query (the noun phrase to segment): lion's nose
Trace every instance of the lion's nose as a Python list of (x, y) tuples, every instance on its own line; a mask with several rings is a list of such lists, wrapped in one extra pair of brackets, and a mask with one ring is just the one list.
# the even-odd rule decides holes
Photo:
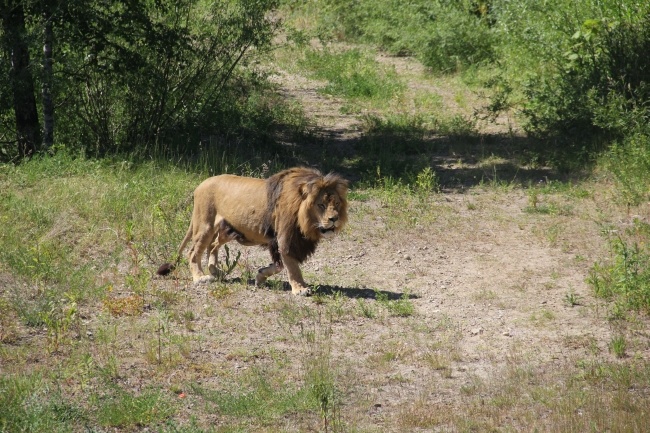
[(339, 219), (338, 216), (331, 216), (333, 217), (329, 217), (329, 221), (331, 221), (333, 223), (337, 221)]

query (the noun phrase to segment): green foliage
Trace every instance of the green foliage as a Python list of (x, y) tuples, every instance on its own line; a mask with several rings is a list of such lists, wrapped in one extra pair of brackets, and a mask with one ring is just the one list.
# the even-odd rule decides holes
[(645, 233), (642, 238), (645, 241), (627, 241), (620, 237), (612, 238), (611, 245), (613, 257), (610, 264), (595, 264), (588, 280), (592, 286), (597, 296), (609, 299), (615, 299), (618, 305), (630, 309), (650, 313), (650, 256), (647, 239), (649, 232), (647, 226), (641, 225), (636, 228), (638, 233)]
[(650, 62), (646, 54), (650, 48), (650, 34), (648, 18), (632, 22), (620, 22), (605, 18), (598, 20), (586, 20), (571, 38), (572, 44), (562, 58), (553, 59), (557, 66), (555, 74), (548, 77), (538, 76), (530, 80), (524, 90), (528, 101), (524, 111), (529, 120), (528, 129), (533, 132), (540, 133), (584, 135), (604, 132), (612, 136), (620, 136), (636, 125), (645, 123), (649, 118), (643, 107), (643, 101), (647, 101), (649, 95), (646, 83), (650, 81)]
[(328, 0), (323, 2), (318, 30), (319, 36), (339, 37), (343, 36), (351, 40), (375, 44), (382, 49), (398, 55), (414, 54), (427, 66), (436, 71), (454, 71), (473, 65), (491, 61), (494, 57), (494, 39), (486, 6), (478, 13), (477, 3), (489, 3), (466, 0), (451, 2), (442, 0), (430, 1), (422, 0), (407, 2), (396, 0), (382, 0), (351, 2), (340, 0)]
[[(244, 111), (251, 89), (262, 88), (260, 76), (247, 66), (268, 47), (278, 24), (267, 13), (276, 6), (276, 0), (223, 0), (211, 2), (175, 1), (164, 0), (153, 2), (139, 0), (106, 2), (60, 3), (52, 9), (55, 47), (53, 96), (56, 103), (55, 139), (58, 144), (83, 149), (92, 154), (104, 154), (136, 151), (143, 155), (196, 146), (205, 135), (216, 134), (222, 136), (243, 130), (251, 118)], [(37, 8), (28, 10), (30, 27), (28, 41), (34, 49), (40, 46), (37, 35), (42, 32), (42, 24)], [(0, 135), (10, 131), (11, 119), (6, 113), (12, 109), (2, 98), (0, 102), (0, 125)], [(0, 63), (0, 74), (5, 75), (10, 67), (7, 63)], [(33, 76), (39, 86), (40, 74)]]

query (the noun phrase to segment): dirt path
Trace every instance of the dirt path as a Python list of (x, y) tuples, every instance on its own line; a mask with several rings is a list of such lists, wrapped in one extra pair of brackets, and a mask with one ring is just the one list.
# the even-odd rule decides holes
[[(257, 290), (232, 293), (225, 302), (216, 302), (201, 288), (186, 285), (184, 290), (199, 304), (209, 305), (210, 313), (197, 317), (194, 327), (220, 330), (204, 343), (204, 352), (196, 361), (210, 363), (218, 372), (240, 371), (269, 364), (279, 356), (295, 367), (296, 378), (305, 372), (312, 342), (326, 341), (336, 370), (347, 391), (343, 411), (357, 425), (373, 426), (383, 431), (410, 431), (411, 417), (437, 416), (443, 424), (449, 412), (476, 401), (478, 390), (502, 385), (515, 369), (538, 373), (566, 371), (582, 360), (615, 360), (607, 347), (616, 330), (606, 321), (607, 309), (594, 298), (586, 280), (592, 263), (607, 252), (599, 223), (613, 217), (600, 207), (604, 199), (586, 193), (582, 199), (560, 194), (541, 198), (562, 211), (546, 213), (530, 210), (531, 198), (523, 189), (487, 185), (464, 193), (444, 192), (423, 205), (391, 202), (380, 197), (352, 201), (349, 227), (340, 238), (323, 244), (313, 259), (303, 267), (308, 281), (330, 294), (324, 301), (291, 297), (284, 291)], [(283, 72), (276, 79), (285, 95), (301, 103), (323, 133), (337, 138), (359, 135), (357, 118), (340, 114), (341, 101), (316, 92), (321, 83)], [(381, 308), (378, 292), (394, 300), (408, 294), (415, 313), (405, 318)], [(252, 268), (267, 261), (264, 251), (247, 249), (244, 262)], [(402, 59), (383, 58), (381, 62), (392, 62), (400, 72), (418, 67)], [(647, 338), (635, 348), (637, 356), (649, 358)], [(409, 83), (427, 92), (442, 92), (431, 84)], [(308, 327), (313, 326), (316, 337), (303, 338)], [(220, 378), (218, 374), (205, 378), (216, 387)], [(401, 206), (412, 206), (410, 213), (400, 213)]]

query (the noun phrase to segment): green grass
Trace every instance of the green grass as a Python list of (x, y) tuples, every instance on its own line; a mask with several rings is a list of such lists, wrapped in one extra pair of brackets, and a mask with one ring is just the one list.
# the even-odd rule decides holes
[(291, 413), (308, 409), (316, 409), (309, 397), (309, 391), (303, 387), (298, 387), (290, 383), (281, 382), (275, 377), (263, 371), (254, 371), (242, 378), (238, 383), (232, 384), (221, 390), (211, 390), (196, 384), (192, 384), (192, 392), (200, 396), (219, 414), (239, 420), (248, 418), (252, 422), (260, 422), (265, 424)]
[(127, 429), (145, 426), (158, 425), (175, 412), (170, 399), (158, 390), (146, 390), (137, 396), (114, 386), (108, 389), (108, 393), (102, 395), (85, 393), (86, 402), (74, 401), (61, 394), (60, 390), (52, 389), (53, 384), (51, 380), (39, 374), (27, 374), (25, 375), (9, 375), (0, 377), (0, 430), (9, 432), (16, 431), (45, 432), (63, 432), (72, 431), (77, 426), (83, 424), (87, 425), (95, 423), (104, 427), (114, 427)]
[(312, 76), (328, 81), (322, 91), (327, 94), (354, 99), (386, 101), (399, 96), (404, 90), (404, 85), (400, 81), (396, 73), (390, 69), (379, 65), (372, 56), (358, 49), (353, 49), (341, 52), (334, 52), (326, 50), (306, 50), (304, 59), (301, 64), (302, 67), (312, 72)]

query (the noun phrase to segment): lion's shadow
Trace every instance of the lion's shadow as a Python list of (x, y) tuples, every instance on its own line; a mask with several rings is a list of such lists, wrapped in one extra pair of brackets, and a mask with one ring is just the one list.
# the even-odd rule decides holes
[[(419, 299), (421, 296), (406, 292), (396, 292), (369, 288), (347, 287), (328, 285), (310, 285), (311, 291), (310, 296), (319, 295), (332, 296), (339, 294), (354, 299), (358, 298), (363, 299), (371, 299), (375, 300), (380, 299), (388, 300), (392, 301), (402, 299), (406, 296), (407, 299)], [(291, 287), (289, 283), (284, 281), (278, 287), (274, 287), (267, 282), (264, 287), (269, 290), (274, 290), (291, 291)], [(240, 277), (236, 277), (226, 281), (230, 283), (246, 284), (250, 286), (255, 286), (255, 279), (249, 279), (245, 280)]]
[(330, 295), (334, 295), (338, 293), (344, 296), (351, 298), (372, 299), (376, 300), (382, 298), (388, 300), (397, 300), (402, 299), (406, 296), (407, 299), (417, 299), (419, 296), (405, 292), (401, 293), (397, 292), (382, 290), (368, 288), (346, 287), (327, 285), (320, 285), (318, 286), (312, 286), (312, 294)]

